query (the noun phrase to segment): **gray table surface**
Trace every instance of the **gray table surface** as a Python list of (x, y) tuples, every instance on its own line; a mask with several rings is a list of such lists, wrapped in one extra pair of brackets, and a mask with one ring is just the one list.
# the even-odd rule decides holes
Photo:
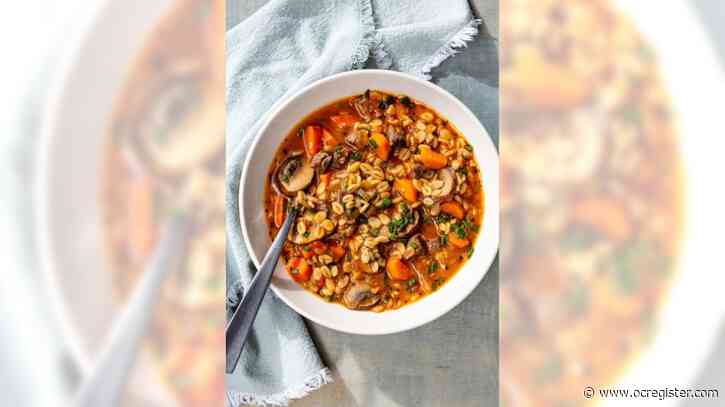
[[(324, 361), (332, 371), (335, 382), (292, 404), (293, 407), (320, 406), (349, 407), (354, 406), (446, 406), (467, 407), (492, 406), (498, 404), (498, 268), (497, 261), (489, 271), (483, 281), (464, 302), (439, 319), (415, 330), (393, 335), (369, 337), (339, 333), (308, 321), (307, 324)], [(481, 58), (465, 57), (463, 53), (439, 68), (448, 72), (464, 71), (486, 82), (497, 82), (498, 61), (492, 58), (487, 67), (482, 67)], [(480, 30), (483, 37), (498, 37), (498, 0), (473, 0), (471, 5), (486, 25)], [(267, 2), (267, 0), (227, 0), (227, 28), (234, 26)], [(484, 52), (491, 52), (482, 40), (469, 45), (468, 54), (480, 55)]]

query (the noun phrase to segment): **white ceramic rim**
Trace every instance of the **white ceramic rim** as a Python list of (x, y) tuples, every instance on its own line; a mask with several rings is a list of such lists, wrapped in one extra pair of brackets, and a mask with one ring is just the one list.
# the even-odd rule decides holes
[[(335, 304), (330, 304), (308, 292), (303, 293), (319, 301), (320, 305), (339, 308), (359, 319), (368, 320), (355, 327), (331, 323), (327, 320), (301, 307), (281, 289), (277, 286), (274, 277), (271, 286), (275, 294), (299, 314), (316, 323), (337, 331), (363, 335), (381, 335), (397, 333), (413, 329), (439, 318), (460, 303), (478, 286), (489, 270), (497, 254), (499, 239), (499, 168), (497, 151), (487, 131), (469, 108), (456, 98), (440, 87), (411, 75), (387, 70), (358, 70), (337, 74), (318, 81), (297, 92), (283, 103), (274, 109), (256, 135), (249, 150), (247, 157), (254, 157), (261, 140), (274, 120), (294, 102), (303, 98), (320, 87), (335, 82), (369, 76), (371, 80), (368, 86), (372, 89), (379, 89), (375, 85), (374, 78), (379, 75), (391, 77), (403, 81), (412, 81), (417, 86), (425, 87), (452, 105), (452, 109), (459, 110), (482, 137), (475, 142), (472, 135), (465, 136), (474, 148), (474, 152), (483, 176), (485, 208), (483, 222), (483, 231), (476, 241), (473, 258), (469, 259), (453, 278), (435, 292), (413, 303), (396, 310), (379, 313), (352, 311)], [(259, 268), (260, 258), (254, 250), (247, 223), (246, 208), (244, 196), (252, 159), (246, 158), (240, 181), (239, 207), (242, 232), (246, 247), (254, 264)], [(464, 270), (471, 269), (475, 265), (483, 265), (474, 282), (453, 292), (451, 285)], [(442, 302), (441, 307), (423, 316), (401, 320), (399, 314), (404, 313), (414, 315), (420, 304), (435, 299)], [(399, 325), (380, 326), (387, 319), (395, 316)], [(328, 103), (350, 95), (339, 94), (329, 98)], [(279, 264), (274, 274), (288, 276)], [(489, 149), (485, 152), (489, 162), (482, 162), (483, 149)], [(310, 107), (309, 114), (324, 105)], [(427, 100), (421, 101), (435, 109)], [(460, 123), (452, 123), (460, 128)], [(285, 135), (292, 129), (293, 123)], [(489, 238), (483, 239), (487, 233)]]
[[(721, 271), (723, 262), (719, 242), (725, 222), (714, 217), (725, 205), (725, 194), (712, 188), (712, 179), (723, 166), (720, 148), (701, 138), (713, 134), (722, 134), (725, 129), (718, 109), (721, 104), (718, 98), (725, 94), (725, 75), (701, 23), (697, 20), (691, 5), (680, 0), (656, 2), (657, 13), (652, 13), (653, 2), (639, 2), (616, 0), (616, 6), (631, 20), (647, 44), (653, 47), (658, 57), (660, 72), (665, 90), (669, 93), (674, 108), (684, 174), (684, 224), (681, 249), (670, 291), (661, 309), (654, 342), (639, 355), (616, 385), (630, 389), (675, 387), (684, 388), (690, 387), (702, 368), (718, 337), (717, 328), (725, 316), (725, 302), (720, 291), (725, 284), (725, 276)], [(641, 399), (609, 399), (603, 405), (641, 405), (648, 403)], [(654, 402), (659, 406), (677, 405), (679, 399), (670, 398)], [(677, 21), (677, 28), (673, 30), (673, 21)]]
[[(62, 130), (62, 107), (73, 94), (69, 94), (74, 79), (79, 75), (77, 71), (83, 63), (94, 56), (88, 55), (89, 47), (97, 45), (100, 37), (97, 32), (111, 32), (102, 25), (117, 19), (116, 7), (134, 7), (136, 3), (101, 0), (90, 10), (82, 16), (71, 33), (67, 45), (59, 60), (57, 72), (51, 79), (47, 100), (44, 107), (39, 134), (37, 172), (33, 188), (37, 204), (34, 209), (35, 219), (35, 242), (38, 248), (39, 263), (45, 285), (44, 289), (49, 298), (52, 317), (61, 333), (61, 338), (82, 375), (87, 374), (93, 367), (93, 356), (86, 345), (87, 339), (82, 336), (77, 324), (73, 319), (65, 294), (61, 288), (58, 255), (54, 249), (54, 243), (57, 238), (53, 232), (51, 219), (58, 216), (50, 199), (53, 194), (51, 185), (57, 175), (52, 172), (56, 161), (54, 143), (60, 137), (67, 136)], [(140, 47), (127, 56), (129, 61), (126, 71), (132, 67), (146, 43), (145, 39), (158, 25), (162, 17), (176, 6), (171, 0), (155, 0), (152, 6), (146, 8), (151, 14), (144, 16), (143, 20), (150, 23), (138, 28), (137, 35), (140, 42)], [(166, 392), (158, 399), (156, 394), (148, 393), (143, 389), (136, 386), (130, 392), (147, 400), (150, 396), (163, 405), (176, 405), (175, 401), (169, 399)], [(120, 23), (115, 25), (114, 30), (123, 27)], [(125, 76), (120, 79), (119, 86), (125, 80)], [(138, 379), (132, 376), (131, 381)], [(141, 19), (133, 21), (137, 24)], [(143, 359), (138, 363), (146, 363)]]

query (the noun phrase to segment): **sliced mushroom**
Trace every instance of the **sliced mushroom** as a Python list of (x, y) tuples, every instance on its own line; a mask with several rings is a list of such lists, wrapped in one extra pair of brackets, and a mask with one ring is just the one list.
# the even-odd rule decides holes
[(223, 126), (225, 113), (223, 106), (209, 101), (207, 95), (188, 82), (197, 82), (182, 78), (164, 86), (160, 93), (151, 98), (155, 100), (154, 105), (149, 107), (139, 122), (138, 135), (138, 146), (153, 164), (155, 170), (165, 174), (179, 174), (211, 159), (224, 150), (223, 137), (217, 137), (224, 132)]
[(310, 163), (312, 167), (316, 172), (318, 176), (326, 172), (331, 165), (332, 164), (333, 156), (328, 153), (323, 151), (316, 154), (312, 159)]
[(345, 168), (349, 159), (351, 153), (351, 149), (348, 147), (340, 145), (335, 150), (333, 153), (331, 165), (333, 169), (340, 169)]
[(302, 156), (302, 152), (294, 152), (278, 166), (273, 175), (273, 184), (275, 188), (280, 193), (290, 197), (294, 197), (296, 193), (308, 187), (314, 179), (314, 171), (312, 167)]
[(386, 132), (392, 148), (404, 147), (406, 144), (405, 136), (403, 134), (400, 130), (392, 126), (388, 126)]
[(350, 285), (343, 295), (343, 303), (349, 308), (355, 310), (363, 310), (368, 309), (376, 304), (380, 301), (380, 297), (372, 293), (370, 285), (364, 282), (357, 282)]
[(424, 239), (427, 249), (429, 253), (433, 253), (437, 252), (440, 248), (441, 247), (440, 240), (437, 238), (433, 239)]
[(410, 263), (412, 269), (417, 278), (419, 284), (424, 293), (429, 293), (433, 292), (431, 283), (428, 278), (425, 272), (424, 272), (418, 268), (422, 265), (416, 261)]
[(349, 145), (352, 149), (357, 150), (364, 149), (366, 141), (363, 138), (357, 131), (351, 130), (345, 137), (345, 143)]
[(450, 168), (445, 168), (438, 171), (439, 179), (444, 183), (441, 189), (441, 198), (449, 196), (452, 192), (455, 186), (456, 181), (455, 180), (455, 176)]
[(420, 215), (417, 209), (412, 211), (412, 216), (413, 218), (411, 222), (407, 224), (405, 228), (400, 232), (398, 233), (398, 237), (405, 237), (410, 236), (413, 232), (417, 230), (420, 223)]
[(406, 248), (411, 250), (413, 254), (411, 257), (417, 256), (424, 255), (426, 250), (426, 245), (425, 245), (423, 236), (421, 233), (417, 233), (410, 238), (407, 243)]
[(416, 164), (414, 168), (414, 171), (416, 178), (420, 178), (431, 179), (435, 176), (436, 172), (435, 170), (429, 169), (420, 164)]
[(366, 121), (369, 121), (371, 118), (371, 110), (368, 96), (370, 92), (366, 92), (366, 93), (356, 98), (352, 103), (354, 108), (358, 115)]

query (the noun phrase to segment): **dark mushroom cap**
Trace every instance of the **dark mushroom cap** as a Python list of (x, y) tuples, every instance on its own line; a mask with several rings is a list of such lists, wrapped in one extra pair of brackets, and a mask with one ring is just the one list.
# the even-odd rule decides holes
[(297, 192), (305, 189), (312, 183), (314, 176), (314, 171), (311, 165), (303, 157), (301, 152), (293, 152), (276, 167), (273, 176), (273, 186), (279, 193), (293, 198)]
[(380, 298), (378, 295), (372, 294), (370, 284), (363, 282), (355, 282), (350, 285), (343, 295), (343, 302), (346, 307), (356, 310), (362, 310), (370, 308), (379, 302)]

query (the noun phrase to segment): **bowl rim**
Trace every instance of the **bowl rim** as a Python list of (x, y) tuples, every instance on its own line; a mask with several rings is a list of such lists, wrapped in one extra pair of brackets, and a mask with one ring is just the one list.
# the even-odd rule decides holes
[[(275, 295), (296, 312), (302, 316), (318, 324), (339, 332), (361, 335), (387, 335), (411, 330), (433, 321), (444, 315), (461, 303), (478, 287), (492, 266), (498, 253), (499, 241), (499, 203), (498, 199), (499, 153), (488, 132), (472, 111), (460, 100), (441, 87), (410, 74), (380, 69), (362, 69), (339, 73), (316, 81), (302, 88), (274, 108), (266, 117), (262, 125), (250, 144), (239, 180), (238, 204), (240, 225), (244, 242), (250, 258), (258, 269), (260, 260), (254, 251), (248, 229), (244, 193), (252, 161), (251, 157), (255, 154), (262, 138), (272, 123), (288, 106), (318, 87), (332, 82), (344, 80), (357, 76), (378, 75), (389, 76), (414, 82), (418, 86), (422, 86), (447, 98), (454, 108), (461, 112), (472, 125), (478, 128), (483, 136), (481, 143), (492, 149), (495, 169), (495, 173), (489, 175), (487, 179), (494, 179), (493, 188), (487, 187), (485, 191), (484, 200), (486, 207), (483, 219), (492, 221), (485, 226), (494, 239), (488, 252), (483, 253), (482, 263), (482, 272), (467, 286), (434, 312), (411, 323), (407, 323), (400, 326), (371, 330), (366, 327), (356, 330), (349, 330), (333, 325), (298, 306), (278, 288), (273, 280), (270, 286)], [(384, 317), (395, 310), (376, 314)], [(480, 235), (476, 240), (477, 247), (483, 240)], [(361, 312), (342, 308), (349, 313)], [(321, 106), (309, 109), (310, 113)], [(495, 193), (495, 197), (489, 201), (489, 196), (493, 197)]]

